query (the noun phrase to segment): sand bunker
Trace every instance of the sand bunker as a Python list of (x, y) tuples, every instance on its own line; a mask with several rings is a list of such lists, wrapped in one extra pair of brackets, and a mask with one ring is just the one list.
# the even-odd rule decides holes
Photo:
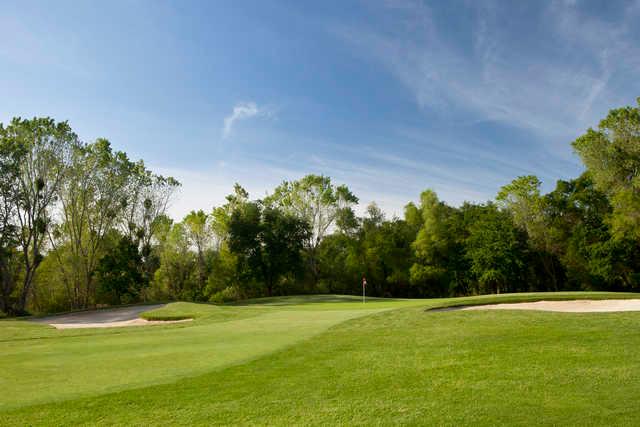
[(140, 318), (126, 321), (122, 321), (98, 323), (75, 323), (71, 324), (67, 323), (48, 323), (57, 329), (69, 329), (92, 328), (103, 328), (122, 327), (139, 326), (163, 324), (179, 323), (192, 321), (194, 319), (188, 319), (165, 321), (151, 321)]
[(161, 304), (159, 305), (152, 305), (125, 307), (112, 309), (90, 311), (51, 316), (34, 320), (35, 322), (48, 324), (58, 329), (99, 328), (124, 327), (189, 322), (194, 319), (188, 319), (169, 321), (150, 321), (138, 317), (141, 313), (165, 306)]
[(611, 300), (581, 300), (559, 301), (544, 301), (521, 303), (508, 303), (462, 307), (461, 310), (534, 310), (560, 312), (587, 313), (594, 312), (613, 312), (640, 311), (640, 299)]

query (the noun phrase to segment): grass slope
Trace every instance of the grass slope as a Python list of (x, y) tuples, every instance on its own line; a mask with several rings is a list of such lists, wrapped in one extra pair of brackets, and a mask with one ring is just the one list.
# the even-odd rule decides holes
[[(634, 397), (640, 392), (639, 313), (590, 314), (501, 311), (477, 311), (425, 312), (425, 308), (462, 303), (567, 299), (567, 295), (527, 294), (448, 300), (406, 300), (374, 302), (366, 309), (347, 298), (329, 302), (316, 299), (265, 301), (241, 307), (225, 307), (185, 304), (169, 314), (200, 313), (191, 326), (142, 327), (124, 331), (72, 336), (63, 335), (1, 342), (0, 368), (4, 374), (0, 379), (0, 387), (11, 392), (0, 397), (0, 425), (120, 424), (273, 424), (483, 424), (630, 424), (640, 416)], [(574, 297), (619, 298), (633, 296), (616, 294), (570, 294)], [(250, 317), (225, 321), (218, 314), (225, 311), (241, 316), (251, 309)]]
[[(0, 362), (0, 390), (12, 390), (0, 396), (0, 410), (21, 405), (60, 400), (173, 381), (246, 361), (275, 351), (322, 332), (333, 325), (356, 316), (368, 314), (368, 311), (288, 311), (209, 306), (211, 313), (186, 324), (180, 324), (127, 328), (73, 330), (59, 330), (26, 322), (11, 322), (8, 335), (16, 337), (16, 323), (24, 327), (26, 338), (1, 341)], [(188, 304), (185, 312), (192, 316), (195, 311)], [(202, 305), (192, 304), (203, 314)]]

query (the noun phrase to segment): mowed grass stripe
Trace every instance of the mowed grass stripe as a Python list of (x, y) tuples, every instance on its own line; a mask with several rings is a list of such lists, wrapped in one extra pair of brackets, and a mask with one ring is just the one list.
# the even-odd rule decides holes
[(174, 381), (259, 357), (320, 333), (330, 327), (347, 319), (368, 314), (370, 311), (294, 311), (266, 310), (249, 318), (221, 322), (203, 321), (187, 326), (157, 326), (129, 328), (112, 333), (95, 330), (96, 334), (70, 335), (60, 334), (60, 339), (45, 338), (4, 342), (0, 354), (0, 368), (4, 374), (0, 377), (0, 389), (12, 391), (0, 396), (0, 409), (51, 401), (58, 401), (86, 395), (96, 395), (124, 389)]

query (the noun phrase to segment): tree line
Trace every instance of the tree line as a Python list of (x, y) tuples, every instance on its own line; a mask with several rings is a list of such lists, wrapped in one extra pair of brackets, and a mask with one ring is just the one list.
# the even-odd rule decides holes
[(521, 176), (501, 188), (494, 201), (464, 204), (458, 207), (447, 205), (431, 190), (423, 191), (418, 203), (407, 203), (403, 217), (387, 218), (374, 202), (359, 217), (354, 211), (359, 199), (344, 185), (335, 185), (328, 176), (308, 175), (297, 181), (285, 181), (264, 198), (252, 200), (246, 190), (237, 183), (224, 204), (207, 211), (194, 211), (176, 222), (165, 211), (180, 185), (174, 178), (160, 176), (147, 169), (142, 161), (132, 162), (124, 152), (114, 151), (106, 139), (83, 143), (66, 123), (47, 118), (15, 119), (0, 128), (0, 269), (1, 282), (0, 309), (3, 313), (50, 312), (153, 300), (178, 300), (224, 302), (251, 297), (307, 293), (360, 293), (362, 276), (367, 276), (368, 293), (375, 296), (412, 297), (457, 296), (499, 292), (578, 290), (639, 290), (640, 277), (640, 107), (625, 107), (611, 110), (596, 129), (590, 129), (571, 144), (585, 165), (585, 172), (575, 179), (558, 181), (554, 190), (544, 195), (537, 176)]

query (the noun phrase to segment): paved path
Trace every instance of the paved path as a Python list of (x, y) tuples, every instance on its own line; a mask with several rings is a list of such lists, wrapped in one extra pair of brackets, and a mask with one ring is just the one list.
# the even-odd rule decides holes
[(138, 320), (140, 313), (159, 308), (164, 306), (164, 304), (155, 304), (153, 305), (141, 305), (109, 309), (105, 309), (50, 316), (32, 320), (35, 322), (49, 324), (58, 328), (104, 327), (118, 326), (120, 325), (125, 326), (131, 324), (138, 324), (133, 322)]

